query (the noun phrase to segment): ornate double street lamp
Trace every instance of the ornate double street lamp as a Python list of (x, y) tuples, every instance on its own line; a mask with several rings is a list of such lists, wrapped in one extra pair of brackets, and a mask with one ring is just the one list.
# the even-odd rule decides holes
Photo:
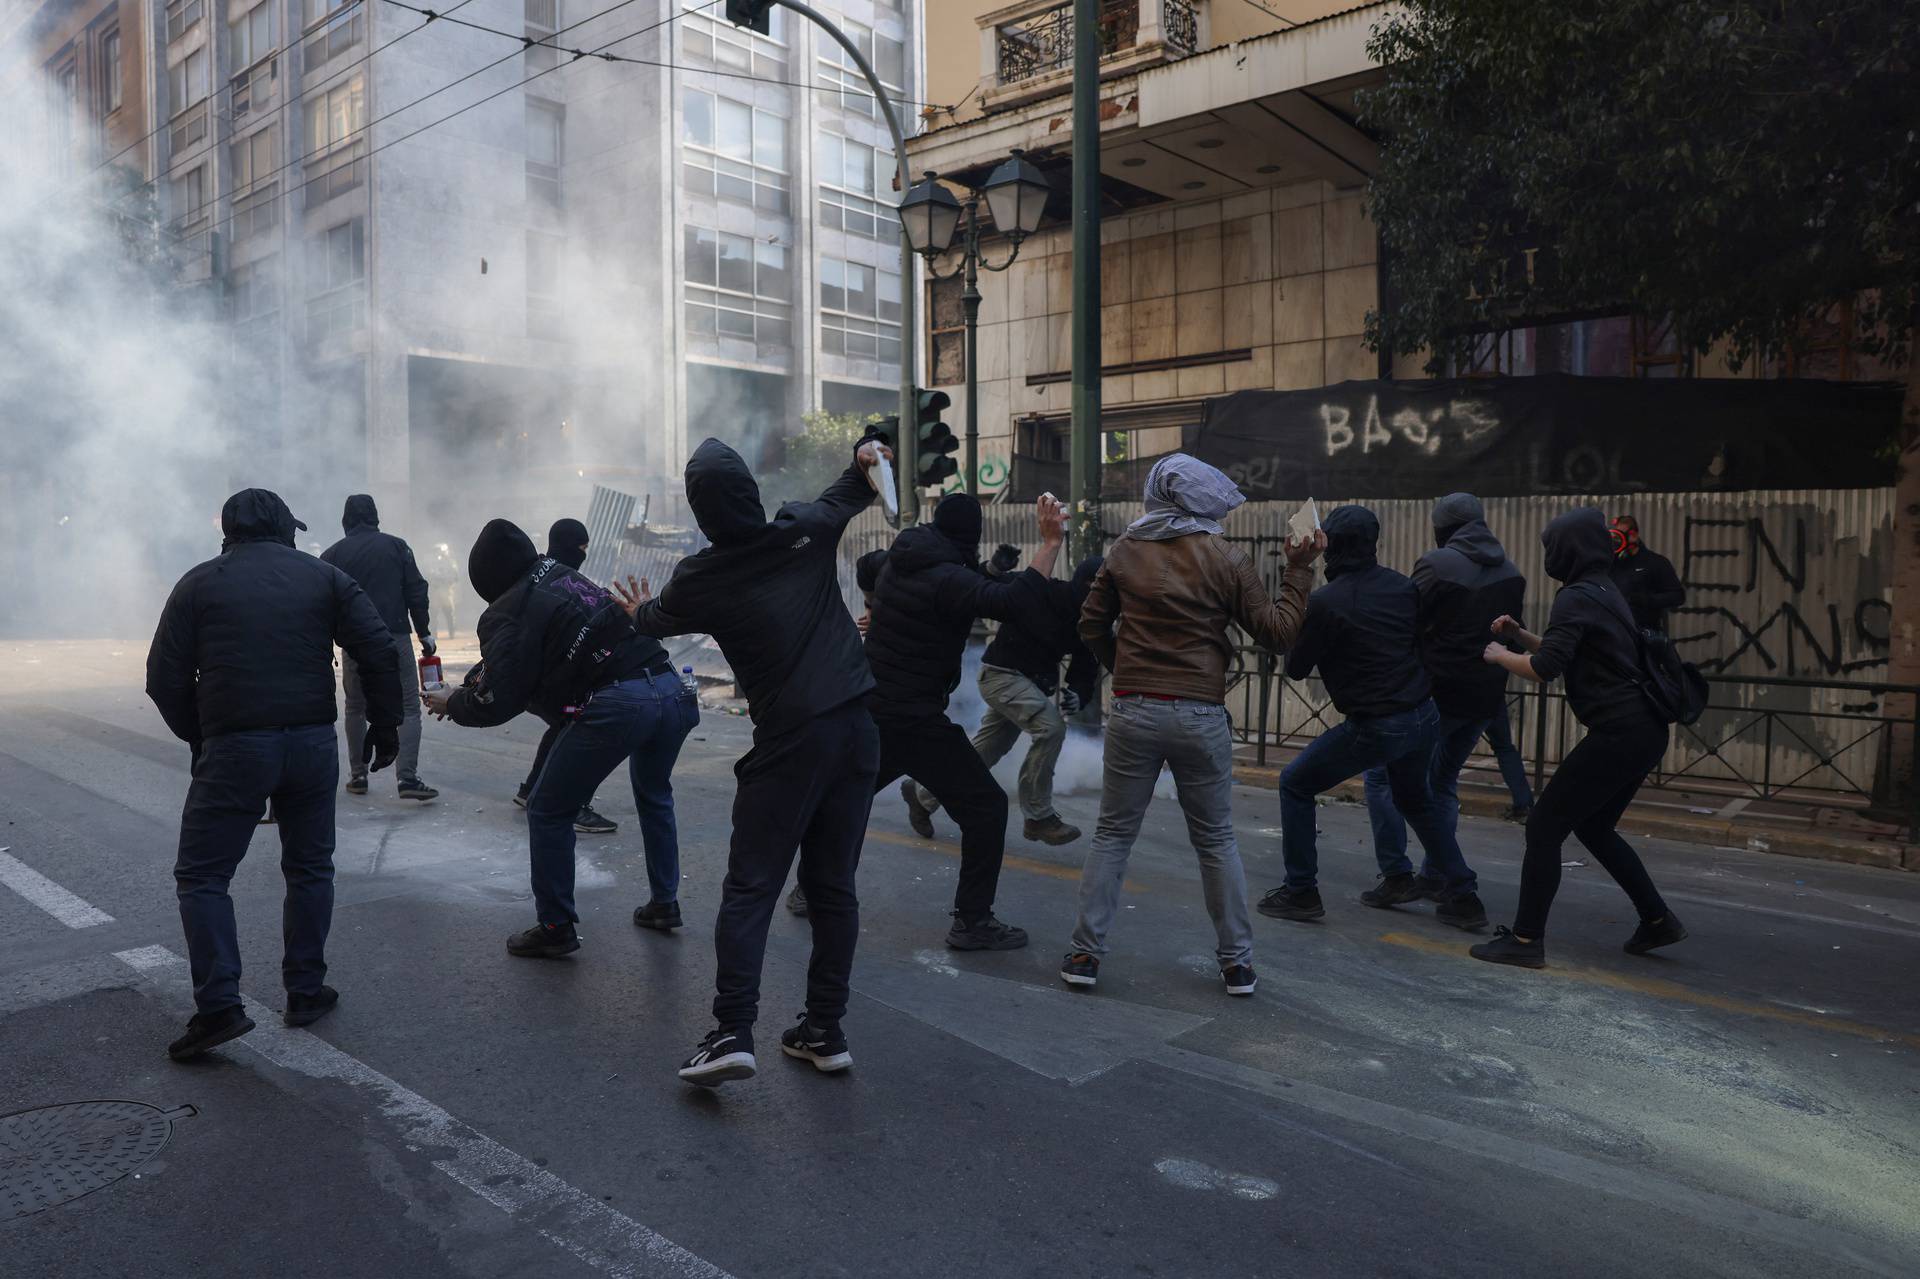
[[(1051, 191), (1046, 177), (1017, 150), (990, 175), (983, 188), (969, 191), (963, 204), (930, 171), (905, 195), (898, 209), (910, 247), (926, 259), (928, 275), (935, 279), (952, 279), (964, 272), (966, 399), (963, 484), (969, 494), (977, 491), (978, 404), (976, 330), (981, 297), (978, 287), (978, 269), (1000, 272), (1010, 268), (1024, 240), (1037, 229)], [(994, 225), (1013, 247), (1005, 262), (995, 265), (982, 259), (980, 201), (984, 197)], [(934, 269), (933, 260), (948, 251), (965, 215), (963, 261), (944, 276)]]

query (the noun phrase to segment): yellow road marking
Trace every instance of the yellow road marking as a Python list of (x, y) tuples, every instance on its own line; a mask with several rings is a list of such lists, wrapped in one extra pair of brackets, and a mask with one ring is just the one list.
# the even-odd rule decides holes
[[(1895, 1042), (1920, 1049), (1920, 1035), (1906, 1034), (1867, 1024), (1700, 991), (1669, 980), (1633, 976), (1609, 971), (1555, 964), (1544, 972), (1578, 982), (1716, 1010), (1737, 1015), (1750, 1016), (1882, 1042)], [(1385, 933), (1379, 939), (1391, 945), (1454, 958), (1468, 958), (1465, 948), (1453, 943), (1402, 933)]]
[[(883, 831), (869, 830), (866, 836), (867, 842), (879, 842), (901, 847), (936, 853), (956, 859), (961, 855), (958, 846)], [(1003, 866), (1056, 879), (1078, 882), (1081, 877), (1081, 870), (1027, 858), (1016, 854), (1006, 854), (1003, 860)], [(1123, 883), (1124, 892), (1143, 893), (1145, 889), (1131, 882)]]

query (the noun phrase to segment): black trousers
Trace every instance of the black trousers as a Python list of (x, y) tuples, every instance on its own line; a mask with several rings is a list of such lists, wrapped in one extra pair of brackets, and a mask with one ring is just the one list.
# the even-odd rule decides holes
[(902, 776), (911, 777), (932, 793), (962, 830), (962, 861), (953, 907), (963, 923), (973, 923), (991, 914), (1003, 860), (1009, 806), (1007, 796), (963, 729), (938, 713), (910, 718), (875, 716), (880, 742), (880, 763), (874, 786), (876, 793)]
[(807, 1016), (815, 1026), (835, 1027), (845, 1014), (859, 926), (855, 876), (870, 812), (880, 751), (877, 733), (864, 704), (856, 699), (780, 736), (761, 739), (735, 765), (737, 783), (729, 861), (715, 928), (717, 971), (714, 1017), (720, 1027), (748, 1027), (755, 1021), (768, 928), (797, 849), (800, 862), (798, 880), (806, 896), (814, 946), (808, 972)]
[(1667, 727), (1650, 722), (1626, 731), (1590, 731), (1563, 760), (1534, 805), (1527, 822), (1519, 901), (1513, 931), (1525, 939), (1543, 938), (1548, 914), (1561, 880), (1561, 848), (1571, 833), (1628, 894), (1643, 921), (1662, 918), (1667, 908), (1638, 855), (1616, 830), (1617, 822), (1648, 775), (1663, 757), (1669, 740)]

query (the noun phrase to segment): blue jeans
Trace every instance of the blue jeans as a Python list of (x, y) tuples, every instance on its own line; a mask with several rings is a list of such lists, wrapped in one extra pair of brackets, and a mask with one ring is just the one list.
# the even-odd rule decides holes
[(673, 672), (618, 681), (595, 691), (573, 719), (562, 727), (528, 796), (528, 821), (532, 887), (540, 923), (556, 925), (578, 922), (574, 903), (576, 814), (623, 759), (628, 762), (643, 841), (652, 900), (663, 903), (677, 901), (679, 859), (670, 775), (684, 740), (699, 718), (698, 702)]
[(1513, 807), (1522, 811), (1530, 811), (1535, 801), (1522, 756), (1513, 739), (1509, 712), (1503, 703), (1501, 713), (1489, 721), (1485, 736), (1490, 748), (1494, 751), (1503, 780), (1509, 792)]
[(286, 892), (283, 909), (283, 983), (290, 994), (317, 995), (327, 971), (324, 956), (333, 903), (334, 804), (339, 764), (332, 723), (221, 734), (206, 740), (193, 763), (191, 781), (184, 807), (174, 877), (197, 1007), (204, 1014), (239, 1006), (240, 955), (229, 884), (270, 801), (276, 814)]
[[(1488, 725), (1488, 720), (1462, 719), (1441, 715), (1438, 720), (1437, 738), (1430, 769), (1430, 785), (1442, 819), (1456, 836), (1459, 812), (1458, 783), (1460, 773)], [(1387, 768), (1378, 765), (1365, 773), (1364, 787), (1377, 857), (1384, 873), (1404, 873), (1412, 868), (1407, 858), (1407, 825), (1394, 801)], [(1428, 851), (1421, 868), (1422, 875), (1436, 876), (1434, 859)], [(1465, 887), (1472, 889), (1476, 882), (1470, 881)], [(1389, 862), (1398, 870), (1388, 870)]]
[[(1316, 796), (1375, 766), (1384, 767), (1396, 804), (1414, 830), (1449, 891), (1471, 891), (1475, 880), (1459, 849), (1452, 825), (1445, 821), (1431, 787), (1431, 764), (1438, 738), (1439, 716), (1430, 699), (1411, 711), (1377, 717), (1351, 717), (1315, 739), (1282, 773), (1279, 786), (1287, 887), (1310, 888), (1317, 886)], [(1403, 852), (1396, 861), (1375, 849), (1382, 874), (1404, 873), (1411, 870)]]

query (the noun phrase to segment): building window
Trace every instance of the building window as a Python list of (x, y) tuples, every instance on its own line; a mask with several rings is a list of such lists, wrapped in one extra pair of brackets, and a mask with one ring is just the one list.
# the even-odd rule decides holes
[(686, 283), (686, 324), (690, 335), (752, 342), (761, 351), (791, 348), (791, 270), (786, 246), (689, 226), (685, 231)]
[(123, 103), (124, 91), (124, 74), (122, 62), (122, 45), (119, 31), (115, 28), (107, 32), (101, 41), (102, 103), (102, 115), (109, 114), (120, 109)]
[(530, 231), (526, 235), (527, 252), (526, 269), (527, 327), (529, 336), (558, 338), (562, 325), (562, 279), (564, 242), (561, 237)]
[(901, 283), (899, 273), (825, 257), (820, 260), (820, 305), (822, 316), (822, 347), (827, 353), (858, 359), (898, 362), (901, 354)]
[(232, 143), (230, 149), (230, 165), (233, 176), (234, 207), (232, 235), (237, 242), (264, 233), (279, 224), (279, 184), (275, 180), (278, 169), (277, 127), (270, 125)]
[(179, 39), (198, 23), (202, 17), (204, 0), (172, 0), (165, 8), (166, 37), (169, 42)]
[(236, 269), (230, 274), (228, 288), (229, 318), (235, 322), (265, 320), (279, 311), (281, 294), (278, 256), (272, 256)]
[(538, 27), (550, 32), (558, 27), (558, 0), (525, 0), (524, 15), (527, 26)]
[(272, 0), (267, 0), (233, 19), (228, 26), (229, 46), (229, 64), (236, 74), (246, 69), (275, 51), (275, 5)]
[(199, 230), (204, 221), (206, 196), (206, 166), (198, 166), (172, 180), (172, 206), (175, 230), (184, 233)]
[(317, 341), (333, 335), (353, 332), (365, 327), (366, 279), (364, 219), (356, 218), (331, 228), (312, 242), (309, 266), (310, 297), (308, 304), (309, 338)]
[(526, 154), (525, 167), (529, 201), (557, 208), (561, 205), (560, 167), (564, 158), (564, 117), (561, 109), (552, 104), (528, 99), (525, 112), (526, 134)]
[(194, 51), (169, 68), (169, 101), (172, 115), (177, 115), (204, 100), (209, 95), (208, 81), (209, 57), (205, 47)]
[(307, 134), (305, 177), (309, 205), (317, 204), (361, 184), (365, 178), (365, 102), (363, 77), (357, 74), (346, 83), (314, 97), (306, 105)]
[(965, 344), (964, 283), (958, 276), (946, 279), (930, 279), (927, 286), (928, 352), (928, 385), (953, 385), (965, 381)]
[[(860, 236), (890, 242), (898, 238), (899, 225), (890, 194), (896, 170), (894, 153), (833, 134), (816, 134), (816, 168), (819, 179), (819, 221), (822, 226)], [(889, 199), (880, 199), (881, 192), (889, 193)]]
[(322, 0), (306, 0), (306, 21), (308, 32), (304, 44), (303, 58), (306, 71), (311, 72), (359, 43), (363, 33), (364, 11), (357, 3), (343, 5)]
[(77, 164), (74, 150), (79, 133), (79, 78), (77, 61), (70, 60), (55, 74), (49, 112), (48, 144), (54, 168), (63, 175), (73, 172)]
[(758, 78), (784, 79), (787, 60), (787, 14), (777, 7), (769, 12), (769, 34), (765, 37), (711, 17), (709, 12), (719, 7), (711, 0), (682, 0), (682, 50), (690, 58), (710, 65), (747, 72)]
[(684, 181), (695, 193), (752, 204), (761, 210), (789, 214), (788, 121), (781, 116), (702, 91), (688, 89), (684, 95)]
[[(821, 38), (818, 75), (821, 84), (836, 91), (843, 109), (866, 116), (875, 116), (874, 100), (865, 78), (852, 58), (837, 41)], [(867, 59), (884, 86), (897, 93), (905, 81), (905, 46), (899, 41), (880, 35), (858, 22), (847, 21), (842, 24), (843, 31)]]
[(525, 70), (528, 75), (540, 74), (551, 70), (559, 64), (560, 50), (544, 42), (551, 40), (558, 26), (558, 0), (524, 0), (525, 37), (529, 42), (525, 51)]

